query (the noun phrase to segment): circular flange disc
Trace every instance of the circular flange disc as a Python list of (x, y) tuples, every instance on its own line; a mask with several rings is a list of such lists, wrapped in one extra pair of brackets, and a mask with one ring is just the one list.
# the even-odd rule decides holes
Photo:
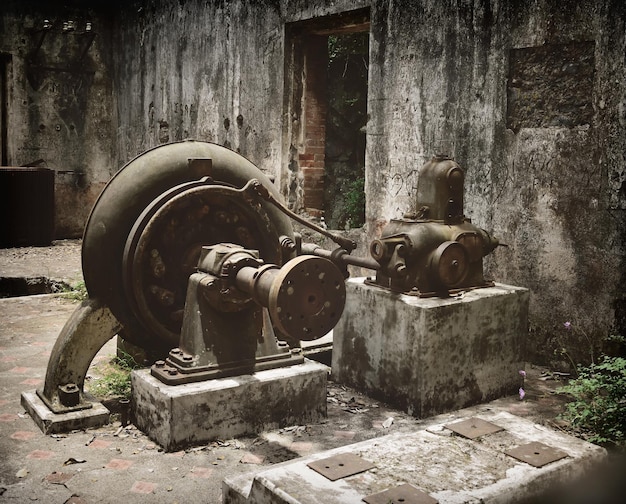
[(346, 297), (345, 283), (342, 273), (331, 261), (318, 257), (304, 255), (296, 258), (285, 264), (272, 284), (269, 307), (272, 320), (280, 330), (292, 338), (300, 340), (313, 340), (325, 335), (336, 325), (344, 309)]
[(463, 281), (468, 272), (469, 264), (469, 260), (467, 250), (462, 244), (452, 241), (446, 241), (440, 245), (435, 251), (431, 259), (431, 272), (433, 280), (438, 284), (448, 288), (456, 286)]

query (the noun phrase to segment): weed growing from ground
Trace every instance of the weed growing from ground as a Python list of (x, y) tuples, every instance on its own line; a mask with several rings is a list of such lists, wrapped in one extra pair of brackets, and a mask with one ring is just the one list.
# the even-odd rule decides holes
[(566, 409), (563, 417), (570, 422), (573, 428), (582, 434), (584, 438), (591, 442), (598, 444), (617, 447), (621, 449), (626, 448), (626, 358), (603, 356), (598, 364), (578, 368), (578, 376), (557, 391), (572, 396), (572, 401), (566, 405)]
[(88, 295), (86, 287), (84, 282), (81, 281), (76, 284), (69, 287), (69, 289), (64, 290), (63, 294), (62, 294), (64, 298), (76, 301), (83, 301), (87, 299)]
[(130, 399), (131, 395), (131, 380), (130, 375), (132, 370), (140, 368), (132, 356), (118, 349), (118, 355), (104, 365), (100, 366), (98, 370), (103, 376), (90, 379), (89, 388), (90, 393), (100, 398), (107, 399), (113, 398), (124, 399)]

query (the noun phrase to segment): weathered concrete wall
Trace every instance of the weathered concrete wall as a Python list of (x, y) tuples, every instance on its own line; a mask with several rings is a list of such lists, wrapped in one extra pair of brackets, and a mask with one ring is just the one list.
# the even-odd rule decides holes
[[(110, 74), (110, 16), (86, 8), (67, 8), (60, 4), (48, 2), (34, 2), (28, 3), (9, 0), (3, 2), (0, 11), (0, 51), (7, 59), (7, 113), (6, 152), (8, 165), (17, 166), (43, 159), (44, 165), (55, 170), (55, 216), (56, 238), (81, 236), (86, 217), (99, 192), (116, 168), (113, 159), (113, 125), (116, 121)], [(69, 21), (73, 22), (75, 27), (63, 26)]]
[(116, 80), (119, 106), (118, 149), (120, 161), (125, 161), (146, 149), (165, 142), (190, 138), (222, 144), (248, 157), (264, 171), (277, 175), (280, 159), (282, 86), (282, 26), (279, 6), (271, 2), (174, 2), (158, 1), (146, 2), (120, 17), (115, 55), (117, 73)]
[[(530, 288), (531, 358), (565, 347), (576, 360), (589, 357), (590, 346), (582, 330), (597, 348), (613, 328), (626, 333), (626, 301), (623, 294), (626, 223), (626, 114), (625, 9), (623, 0), (538, 0), (534, 2), (490, 0), (282, 0), (200, 1), (139, 0), (118, 4), (109, 14), (93, 20), (98, 35), (88, 53), (86, 68), (95, 70), (92, 81), (82, 76), (78, 86), (64, 73), (45, 74), (49, 86), (36, 89), (26, 80), (25, 61), (33, 36), (27, 31), (49, 16), (47, 9), (1, 11), (0, 51), (13, 53), (12, 164), (19, 164), (41, 157), (51, 166), (86, 172), (84, 189), (72, 174), (73, 213), (85, 213), (90, 205), (84, 204), (117, 167), (148, 147), (189, 137), (230, 146), (273, 176), (284, 195), (297, 197), (303, 174), (289, 164), (297, 148), (287, 94), (285, 24), (370, 7), (370, 45), (366, 168), (367, 220), (362, 243), (376, 236), (387, 221), (413, 209), (419, 167), (436, 152), (449, 153), (466, 169), (466, 212), (478, 226), (494, 231), (509, 248), (499, 248), (487, 261), (488, 272), (498, 281)], [(60, 41), (46, 50), (57, 58), (72, 47)], [(562, 323), (570, 320), (576, 329), (565, 332)], [(113, 143), (107, 125), (118, 128)], [(54, 92), (56, 81), (69, 92)], [(57, 121), (54, 110), (68, 110)], [(107, 73), (109, 55), (114, 74)]]
[(283, 118), (284, 59), (284, 24), (354, 9), (367, 3), (363, 1), (326, 2), (254, 0), (207, 2), (196, 0), (173, 2), (165, 0), (149, 0), (136, 3), (119, 17), (115, 40), (116, 91), (119, 102), (118, 148), (119, 160), (124, 162), (146, 149), (162, 143), (190, 138), (222, 144), (244, 155), (262, 170), (275, 177), (278, 185), (287, 181), (280, 164), (284, 161), (283, 129), (289, 125)]
[[(626, 130), (625, 3), (588, 1), (559, 3), (542, 2), (531, 8), (519, 10), (510, 14), (509, 69), (525, 63), (526, 68), (509, 77), (520, 79), (508, 85), (509, 107), (502, 151), (507, 155), (502, 167), (491, 173), (492, 227), (511, 248), (499, 252), (494, 262), (493, 274), (531, 288), (532, 346), (535, 354), (562, 347), (577, 361), (594, 357), (587, 336), (593, 344), (596, 358), (601, 340), (611, 332), (612, 326), (626, 335), (624, 274), (626, 269)], [(511, 93), (535, 95), (528, 118), (516, 129)], [(519, 49), (531, 46), (537, 60), (524, 62)], [(564, 321), (572, 321), (574, 330), (566, 331)], [(543, 121), (533, 124), (532, 118)]]
[[(597, 346), (617, 322), (624, 331), (623, 275), (626, 196), (624, 189), (626, 147), (624, 37), (624, 4), (617, 1), (560, 2), (544, 0), (537, 2), (472, 1), (453, 3), (434, 1), (408, 2), (376, 2), (372, 12), (370, 85), (366, 172), (367, 215), (370, 237), (377, 235), (383, 223), (413, 207), (418, 168), (436, 151), (451, 154), (466, 170), (466, 212), (478, 226), (493, 230), (510, 248), (497, 250), (488, 261), (489, 271), (497, 280), (531, 288), (529, 355), (547, 357), (553, 349), (565, 347), (576, 360), (589, 358), (590, 346), (582, 330)], [(549, 47), (543, 57), (529, 58), (515, 51), (523, 47)], [(509, 81), (514, 61), (525, 82)], [(574, 62), (559, 44), (574, 44)], [(569, 320), (580, 332), (564, 330), (562, 323)], [(507, 93), (519, 106), (511, 111)]]

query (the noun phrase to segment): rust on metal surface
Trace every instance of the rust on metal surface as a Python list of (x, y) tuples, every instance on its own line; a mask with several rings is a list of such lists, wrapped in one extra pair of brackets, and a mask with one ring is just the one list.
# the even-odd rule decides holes
[(333, 481), (360, 473), (376, 467), (372, 463), (354, 454), (346, 453), (315, 461), (306, 465), (328, 479)]
[(368, 504), (437, 504), (438, 500), (432, 497), (426, 493), (409, 484), (404, 484), (397, 487), (391, 488), (382, 492), (370, 495), (361, 499)]
[(294, 339), (307, 340), (314, 340), (328, 333), (339, 322), (346, 300), (346, 290), (343, 276), (339, 270), (331, 261), (316, 256), (301, 256), (290, 261), (278, 271), (270, 292), (268, 305), (272, 319), (280, 329)]
[(173, 344), (178, 344), (182, 320), (179, 314), (184, 308), (189, 277), (196, 269), (202, 246), (211, 243), (237, 243), (244, 247), (261, 251), (263, 257), (273, 262), (280, 262), (281, 253), (278, 241), (278, 234), (261, 208), (256, 208), (245, 200), (245, 188), (240, 190), (214, 184), (205, 179), (175, 187), (158, 198), (147, 207), (131, 230), (124, 252), (124, 279), (128, 297), (137, 317), (147, 329)]
[(469, 439), (474, 439), (485, 435), (490, 434), (504, 430), (502, 427), (482, 419), (475, 417), (473, 417), (466, 420), (445, 425), (446, 428), (460, 435)]
[(223, 378), (247, 374), (253, 374), (261, 371), (300, 364), (304, 363), (304, 357), (299, 349), (290, 349), (286, 352), (260, 357), (256, 359), (241, 360), (224, 364), (210, 364), (199, 366), (190, 366), (186, 367), (174, 359), (172, 353), (167, 361), (158, 361), (151, 367), (151, 374), (167, 385), (179, 385), (213, 379)]
[(516, 447), (505, 451), (505, 454), (524, 462), (539, 468), (568, 456), (566, 452), (552, 447), (543, 443), (537, 442), (532, 442), (527, 444)]
[(373, 240), (370, 245), (370, 254), (378, 265), (375, 280), (368, 283), (398, 292), (408, 293), (422, 297), (439, 296), (445, 297), (462, 290), (493, 286), (493, 282), (484, 278), (482, 259), (501, 244), (486, 231), (475, 226), (464, 214), (463, 202), (464, 172), (458, 164), (445, 156), (437, 156), (420, 168), (415, 205), (416, 211), (405, 214), (402, 219), (392, 219), (382, 231), (380, 238)]
[(257, 252), (232, 243), (222, 243), (201, 248), (197, 271), (190, 276), (179, 346), (171, 350), (167, 359), (155, 363), (151, 370), (151, 374), (166, 384), (174, 385), (230, 376), (249, 374), (264, 370), (300, 364), (305, 360), (300, 352), (281, 339), (300, 340), (316, 339), (326, 334), (334, 327), (342, 313), (346, 297), (344, 280), (341, 272), (330, 260), (315, 256), (300, 256), (287, 261), (282, 267), (264, 262)]

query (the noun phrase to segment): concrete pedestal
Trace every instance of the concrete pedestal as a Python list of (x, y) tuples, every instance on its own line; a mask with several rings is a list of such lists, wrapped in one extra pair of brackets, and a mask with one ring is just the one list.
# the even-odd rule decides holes
[(40, 398), (36, 392), (23, 392), (21, 395), (21, 404), (45, 435), (65, 432), (69, 432), (75, 429), (82, 429), (99, 427), (109, 422), (110, 413), (108, 409), (100, 403), (94, 401), (91, 408), (64, 413), (54, 413)]
[(133, 393), (132, 410), (136, 425), (152, 439), (168, 451), (217, 439), (227, 439), (290, 425), (315, 422), (326, 416), (326, 383), (328, 367), (305, 359), (304, 364), (258, 372), (254, 374), (180, 385), (166, 385), (150, 375), (150, 370), (133, 371), (131, 376)]
[(474, 289), (452, 298), (422, 298), (395, 293), (373, 286), (365, 285), (363, 277), (347, 281), (347, 300), (343, 316), (334, 330), (332, 373), (334, 381), (346, 384), (421, 418), (517, 393), (521, 383), (519, 372), (524, 366), (523, 349), (527, 328), (529, 294), (526, 289), (499, 284), (491, 288)]

